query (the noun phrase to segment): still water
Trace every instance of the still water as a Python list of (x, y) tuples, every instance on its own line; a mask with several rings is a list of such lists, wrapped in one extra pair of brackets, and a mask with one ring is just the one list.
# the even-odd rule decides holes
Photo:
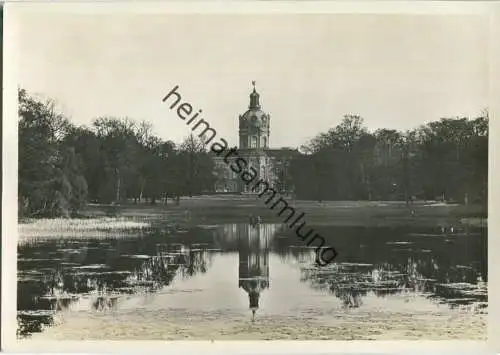
[(18, 246), (18, 337), (26, 337), (52, 326), (57, 313), (125, 312), (138, 306), (153, 309), (194, 309), (221, 315), (236, 310), (245, 316), (258, 318), (260, 314), (277, 315), (296, 313), (298, 309), (309, 309), (309, 317), (314, 317), (315, 310), (327, 309), (338, 315), (353, 309), (376, 306), (390, 312), (399, 308), (402, 294), (413, 297), (412, 309), (423, 310), (443, 307), (476, 312), (487, 309), (487, 230), (483, 228), (457, 227), (453, 229), (431, 228), (340, 227), (318, 226), (313, 228), (336, 248), (339, 254), (332, 264), (322, 268), (315, 267), (315, 249), (305, 247), (290, 230), (278, 224), (262, 224), (255, 227), (243, 223), (200, 226), (178, 231), (162, 225), (109, 239), (42, 239)]

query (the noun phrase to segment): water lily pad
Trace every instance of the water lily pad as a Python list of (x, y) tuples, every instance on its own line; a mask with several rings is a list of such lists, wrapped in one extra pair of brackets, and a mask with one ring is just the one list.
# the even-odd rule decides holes
[(220, 226), (218, 225), (199, 225), (196, 227), (203, 229), (216, 229)]
[(135, 255), (123, 254), (119, 256), (133, 259), (148, 259), (152, 257), (148, 255), (143, 255), (139, 254)]
[(108, 268), (108, 266), (103, 264), (93, 264), (91, 265), (86, 265), (75, 267), (73, 268), (76, 269), (103, 269)]

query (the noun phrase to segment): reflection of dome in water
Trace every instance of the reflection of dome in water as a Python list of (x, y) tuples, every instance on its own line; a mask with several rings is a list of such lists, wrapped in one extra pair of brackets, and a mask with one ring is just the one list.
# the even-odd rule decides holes
[(252, 310), (254, 309), (258, 309), (259, 305), (259, 299), (260, 295), (258, 292), (252, 291), (250, 292), (249, 293), (249, 305)]
[(238, 225), (237, 231), (238, 235), (239, 267), (239, 288), (243, 288), (248, 295), (249, 304), (249, 308), (252, 312), (252, 320), (254, 320), (255, 313), (259, 307), (259, 300), (261, 292), (269, 287), (269, 248), (270, 240), (275, 230), (274, 226), (266, 225), (259, 225), (255, 227), (248, 225)]
[(255, 314), (259, 307), (259, 301), (260, 293), (252, 291), (252, 292), (249, 293), (249, 308), (251, 309), (252, 313), (252, 321), (254, 321)]

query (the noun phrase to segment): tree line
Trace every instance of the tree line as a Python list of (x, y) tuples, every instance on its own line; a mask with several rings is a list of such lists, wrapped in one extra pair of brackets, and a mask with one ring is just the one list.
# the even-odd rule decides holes
[(479, 117), (473, 119), (463, 118), (446, 118), (426, 124), (416, 129), (402, 132), (383, 128), (370, 133), (363, 125), (363, 119), (357, 115), (346, 115), (340, 124), (324, 133), (318, 135), (305, 145), (301, 147), (303, 154), (292, 161), (290, 169), (297, 197), (302, 199), (325, 200), (408, 200), (415, 198), (430, 200), (439, 199), (464, 203), (486, 203), (488, 183), (488, 112), (484, 111)]
[(179, 196), (199, 194), (212, 188), (215, 182), (214, 165), (212, 160), (201, 140), (191, 135), (180, 145), (164, 140), (153, 134), (151, 125), (145, 122), (138, 123), (128, 118), (100, 117), (95, 119), (89, 127), (73, 125), (64, 115), (57, 111), (55, 102), (51, 100), (41, 100), (20, 89), (18, 93), (19, 99), (19, 119), (18, 132), (19, 138), (18, 199), (20, 216), (30, 217), (75, 215), (89, 202), (109, 204), (131, 199), (136, 202), (147, 199), (153, 204), (160, 200), (167, 201), (166, 197), (174, 198), (178, 200)]
[[(88, 127), (74, 125), (58, 110), (53, 100), (43, 100), (19, 89), (19, 146), (18, 193), (19, 213), (20, 217), (65, 216), (75, 215), (89, 202), (107, 204), (129, 201), (138, 202), (146, 200), (153, 204), (172, 198), (214, 192), (215, 182), (223, 175), (214, 164), (211, 154), (200, 138), (190, 135), (179, 146), (169, 140), (164, 140), (154, 134), (151, 125), (146, 122), (137, 122), (128, 118), (98, 117)], [(442, 119), (405, 132), (383, 128), (371, 133), (363, 124), (363, 119), (356, 115), (346, 115), (340, 124), (317, 136), (301, 147), (301, 153), (290, 160), (287, 174), (278, 174), (274, 185), (292, 186), (298, 199), (321, 200), (408, 200), (412, 197), (434, 199), (439, 196), (446, 200), (486, 203), (488, 176), (488, 115), (486, 111), (479, 117), (472, 119), (464, 118)]]

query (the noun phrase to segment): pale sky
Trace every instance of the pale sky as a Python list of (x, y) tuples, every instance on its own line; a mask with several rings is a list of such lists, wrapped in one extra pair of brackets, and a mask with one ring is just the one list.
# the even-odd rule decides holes
[(238, 116), (247, 110), (252, 80), (256, 80), (263, 110), (271, 114), (270, 147), (295, 147), (338, 124), (345, 113), (361, 114), (370, 129), (385, 128), (408, 129), (442, 117), (478, 115), (488, 104), (488, 23), (485, 17), (461, 15), (304, 15), (200, 15), (126, 15), (54, 14), (24, 16), (19, 24), (20, 68), (20, 86), (31, 92), (56, 99), (65, 113), (77, 124), (88, 124), (98, 116), (123, 116), (151, 122), (157, 135), (178, 142), (189, 133), (189, 127), (161, 101), (174, 85), (179, 85), (179, 93), (216, 129), (219, 136), (237, 144)]

